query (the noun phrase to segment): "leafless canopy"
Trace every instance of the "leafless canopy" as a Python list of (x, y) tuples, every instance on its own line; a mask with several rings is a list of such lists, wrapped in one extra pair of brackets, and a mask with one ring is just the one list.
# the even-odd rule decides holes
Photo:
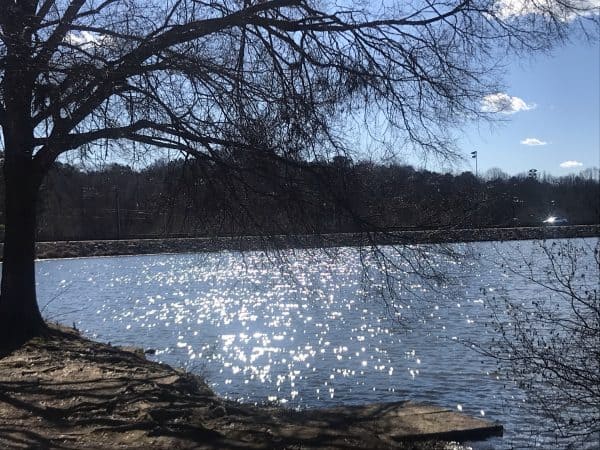
[[(406, 144), (440, 154), (450, 153), (448, 125), (481, 115), (480, 102), (483, 95), (496, 92), (497, 57), (511, 51), (545, 50), (564, 36), (568, 27), (598, 18), (592, 2), (585, 0), (421, 0), (414, 2), (386, 1), (266, 0), (6, 0), (0, 9), (0, 75), (3, 88), (0, 99), (0, 126), (6, 127), (12, 98), (31, 92), (32, 159), (42, 175), (59, 155), (70, 150), (117, 147), (140, 151), (153, 147), (174, 149), (202, 159), (217, 160), (224, 148), (256, 149), (287, 160), (310, 160), (341, 151), (345, 136), (355, 123), (372, 124), (371, 131), (387, 136), (390, 130)], [(11, 72), (20, 79), (19, 91), (4, 83)]]
[(500, 371), (519, 385), (527, 395), (527, 407), (535, 416), (547, 419), (539, 433), (545, 432), (558, 439), (557, 444), (562, 448), (593, 448), (600, 436), (600, 346), (600, 301), (598, 285), (600, 274), (600, 241), (591, 239), (541, 242), (535, 243), (530, 254), (514, 251), (509, 260), (503, 255), (499, 255), (507, 272), (517, 280), (525, 280), (537, 293), (524, 298), (518, 295), (503, 294), (486, 299), (496, 337), (486, 344), (476, 346), (484, 353), (498, 362)]

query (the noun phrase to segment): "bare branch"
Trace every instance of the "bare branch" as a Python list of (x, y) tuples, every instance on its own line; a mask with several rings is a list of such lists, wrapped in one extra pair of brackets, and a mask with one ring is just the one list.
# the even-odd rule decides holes
[(42, 49), (36, 58), (34, 64), (39, 67), (45, 67), (60, 43), (64, 40), (68, 33), (72, 24), (78, 13), (85, 3), (85, 0), (72, 0), (56, 28), (43, 45)]

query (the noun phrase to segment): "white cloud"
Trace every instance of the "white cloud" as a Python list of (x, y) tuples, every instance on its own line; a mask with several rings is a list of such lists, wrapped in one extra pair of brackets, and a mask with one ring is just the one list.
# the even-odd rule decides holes
[(507, 19), (531, 14), (546, 15), (556, 17), (560, 20), (565, 21), (571, 21), (580, 16), (587, 16), (600, 13), (600, 0), (572, 0), (569, 2), (562, 2), (554, 0), (539, 0), (535, 1), (529, 0), (497, 0), (495, 4), (496, 12), (500, 18)]
[(517, 112), (530, 110), (535, 108), (536, 104), (527, 104), (523, 99), (503, 93), (496, 93), (494, 94), (490, 94), (484, 97), (482, 101), (481, 110), (485, 112), (508, 114), (513, 114)]
[(103, 35), (96, 33), (92, 33), (87, 31), (83, 31), (79, 33), (71, 32), (67, 34), (64, 41), (71, 45), (80, 47), (84, 49), (97, 46), (107, 44), (107, 37)]
[(581, 162), (573, 160), (567, 160), (569, 161), (562, 162), (560, 165), (561, 168), (569, 169), (570, 168), (581, 167), (584, 165)]
[(526, 138), (520, 142), (521, 144), (529, 146), (544, 146), (548, 144), (548, 143), (539, 139), (535, 138)]

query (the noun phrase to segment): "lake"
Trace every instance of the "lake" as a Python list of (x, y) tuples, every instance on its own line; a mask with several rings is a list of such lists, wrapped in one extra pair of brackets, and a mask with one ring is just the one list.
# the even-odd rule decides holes
[[(496, 295), (511, 296), (518, 300), (544, 294), (543, 289), (511, 271), (521, 265), (520, 258), (535, 256), (540, 250), (534, 241), (457, 244), (442, 247), (416, 246), (398, 252), (386, 247), (379, 253), (350, 248), (321, 251), (299, 250), (266, 255), (260, 252), (160, 255), (37, 261), (38, 300), (46, 318), (77, 326), (87, 336), (117, 345), (134, 345), (157, 350), (151, 358), (201, 374), (221, 396), (245, 402), (275, 402), (288, 407), (303, 408), (409, 399), (428, 402), (501, 422), (505, 427), (505, 437), (470, 445), (479, 448), (544, 445), (544, 438), (538, 436), (540, 419), (527, 413), (525, 393), (499, 373), (496, 363), (474, 351), (468, 343), (486, 343), (493, 337), (488, 300)], [(595, 238), (575, 241), (594, 246)]]

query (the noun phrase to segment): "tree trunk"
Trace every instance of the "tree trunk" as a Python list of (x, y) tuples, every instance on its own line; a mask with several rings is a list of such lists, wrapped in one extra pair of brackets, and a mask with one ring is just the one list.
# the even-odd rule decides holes
[(38, 186), (33, 170), (31, 158), (24, 152), (12, 153), (7, 145), (4, 169), (5, 179), (5, 217), (6, 217), (1, 286), (0, 291), (0, 347), (6, 349), (20, 345), (30, 338), (41, 334), (46, 328), (37, 303), (34, 261), (35, 255), (36, 205)]
[[(7, 46), (5, 61), (6, 68), (1, 85), (4, 104), (4, 114), (2, 127), (4, 150), (5, 204), (5, 234), (3, 254), (2, 277), (0, 289), (0, 348), (8, 349), (21, 344), (31, 337), (41, 334), (46, 328), (37, 304), (34, 260), (35, 254), (36, 203), (42, 172), (36, 166), (33, 159), (34, 141), (34, 124), (31, 116), (32, 110), (33, 88), (37, 77), (32, 59), (31, 48), (28, 44), (32, 27), (27, 27), (27, 14), (18, 15), (6, 26), (4, 32), (13, 38)], [(28, 3), (20, 2), (21, 7)]]

